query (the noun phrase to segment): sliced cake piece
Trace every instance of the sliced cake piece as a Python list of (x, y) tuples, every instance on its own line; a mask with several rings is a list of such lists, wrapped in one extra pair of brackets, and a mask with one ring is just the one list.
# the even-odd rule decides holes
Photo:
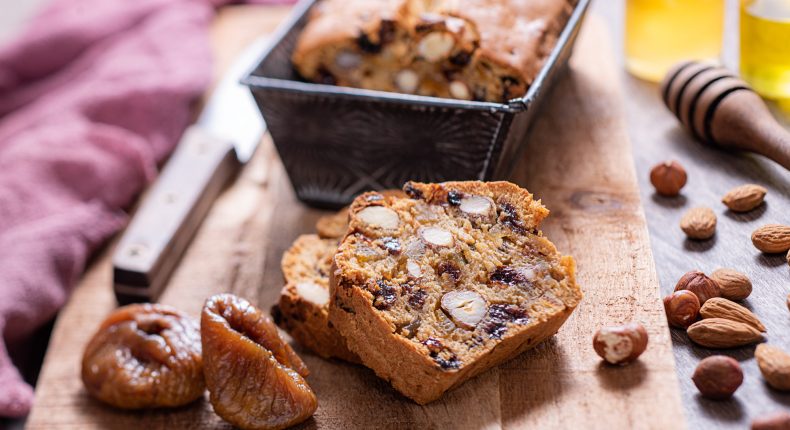
[(571, 257), (562, 256), (537, 228), (549, 212), (525, 190), (506, 182), (447, 182), (440, 184), (407, 183), (404, 188), (409, 198), (386, 197), (378, 193), (366, 193), (356, 198), (350, 209), (350, 227), (336, 254), (331, 285), (330, 320), (345, 338), (349, 347), (364, 363), (403, 394), (421, 404), (435, 400), (452, 387), (485, 370), (517, 355), (556, 333), (580, 301), (582, 294), (575, 281), (575, 263)]
[(328, 358), (334, 357), (353, 362), (360, 362), (357, 356), (349, 351), (342, 337), (328, 320), (328, 308), (329, 298), (328, 281), (333, 256), (337, 248), (338, 239), (322, 239), (315, 235), (303, 235), (298, 237), (291, 247), (283, 256), (281, 264), (286, 284), (282, 290), (279, 302), (271, 311), (276, 323), (290, 334), (300, 345), (311, 350), (321, 357)]

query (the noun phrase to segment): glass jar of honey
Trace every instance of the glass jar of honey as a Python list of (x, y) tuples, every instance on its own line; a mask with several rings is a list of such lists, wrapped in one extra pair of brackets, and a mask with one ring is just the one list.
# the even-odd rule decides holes
[(790, 99), (790, 0), (741, 0), (740, 11), (740, 72), (743, 78), (762, 96), (773, 99)]
[(723, 35), (725, 0), (626, 0), (625, 35), (625, 45), (626, 67), (633, 74), (641, 78), (657, 82), (661, 80), (669, 69), (676, 63), (683, 60), (717, 60), (721, 52)]

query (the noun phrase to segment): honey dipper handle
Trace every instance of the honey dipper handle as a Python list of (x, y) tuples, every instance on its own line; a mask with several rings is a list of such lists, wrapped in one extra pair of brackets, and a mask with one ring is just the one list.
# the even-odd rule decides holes
[(726, 69), (712, 65), (698, 62), (685, 62), (677, 65), (668, 73), (661, 86), (661, 91), (665, 105), (698, 140), (722, 148), (749, 151), (764, 155), (790, 170), (790, 133), (777, 122), (761, 98), (743, 81)]
[(757, 94), (749, 90), (744, 90), (731, 93), (721, 101), (713, 114), (710, 124), (710, 141), (718, 146), (755, 152), (772, 159), (790, 171), (790, 133), (786, 130), (775, 120), (763, 101)]

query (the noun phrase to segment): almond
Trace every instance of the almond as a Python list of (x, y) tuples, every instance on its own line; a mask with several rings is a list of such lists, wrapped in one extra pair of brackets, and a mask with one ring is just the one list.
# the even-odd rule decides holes
[(761, 372), (767, 383), (776, 390), (785, 391), (790, 391), (790, 354), (789, 354), (777, 347), (765, 344), (757, 345), (755, 352), (755, 357)]
[(702, 346), (712, 348), (731, 348), (747, 345), (761, 341), (763, 337), (760, 331), (749, 325), (741, 322), (720, 318), (704, 319), (693, 324), (688, 328), (687, 333), (690, 339), (694, 342)]
[(754, 245), (757, 249), (765, 253), (780, 253), (790, 250), (790, 226), (778, 224), (769, 224), (759, 228), (753, 232), (751, 238)]
[(747, 212), (756, 208), (763, 203), (767, 190), (762, 186), (751, 184), (747, 184), (731, 189), (722, 199), (722, 201), (728, 208), (734, 212)]
[(711, 238), (715, 233), (717, 222), (716, 216), (712, 209), (705, 207), (695, 207), (686, 212), (681, 219), (680, 226), (686, 235), (691, 239), (703, 240)]
[(722, 298), (712, 298), (707, 300), (700, 310), (700, 314), (703, 319), (716, 318), (720, 318), (740, 322), (747, 324), (761, 332), (766, 332), (766, 328), (754, 314), (746, 308), (732, 301)]
[(732, 269), (726, 268), (722, 268), (715, 271), (711, 274), (710, 278), (714, 280), (719, 286), (721, 297), (731, 300), (742, 300), (747, 298), (752, 292), (752, 284), (749, 278), (745, 275)]

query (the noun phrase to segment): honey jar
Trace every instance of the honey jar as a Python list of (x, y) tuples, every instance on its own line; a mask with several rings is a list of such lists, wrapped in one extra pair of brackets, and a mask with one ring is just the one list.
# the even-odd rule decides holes
[(762, 96), (773, 99), (790, 99), (790, 0), (741, 0), (740, 9), (740, 72), (743, 78)]
[(626, 67), (631, 73), (641, 78), (656, 82), (660, 81), (672, 65), (683, 60), (716, 60), (720, 56), (723, 35), (725, 0), (626, 0), (625, 43)]

